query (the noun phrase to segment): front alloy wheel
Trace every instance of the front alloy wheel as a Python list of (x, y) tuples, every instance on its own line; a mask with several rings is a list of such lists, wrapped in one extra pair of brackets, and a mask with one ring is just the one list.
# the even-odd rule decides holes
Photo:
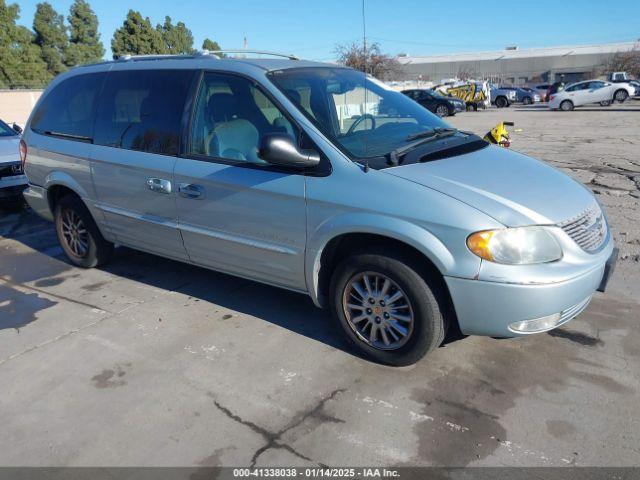
[(448, 115), (449, 113), (449, 109), (444, 105), (438, 105), (436, 109), (436, 114), (440, 117), (444, 117)]
[(414, 318), (413, 308), (406, 294), (395, 282), (385, 275), (380, 273), (368, 271), (356, 275), (348, 281), (343, 293), (342, 304), (344, 314), (351, 329), (362, 341), (375, 348), (383, 350), (395, 350), (405, 345), (413, 332)]
[(382, 245), (368, 247), (367, 251), (355, 252), (341, 261), (332, 275), (329, 294), (333, 313), (345, 334), (357, 349), (369, 358), (380, 363), (399, 366), (413, 364), (442, 343), (445, 331), (445, 322), (443, 306), (448, 305), (438, 271), (432, 271), (409, 254), (390, 251)]

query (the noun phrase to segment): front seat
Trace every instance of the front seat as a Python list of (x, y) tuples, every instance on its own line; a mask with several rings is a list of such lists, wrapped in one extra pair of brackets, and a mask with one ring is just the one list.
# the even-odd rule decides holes
[(238, 100), (235, 95), (228, 93), (218, 93), (211, 96), (208, 102), (207, 107), (213, 128), (210, 133), (207, 144), (209, 154), (218, 157), (262, 163), (263, 161), (258, 158), (258, 144), (259, 136), (257, 128), (249, 121), (240, 117)]

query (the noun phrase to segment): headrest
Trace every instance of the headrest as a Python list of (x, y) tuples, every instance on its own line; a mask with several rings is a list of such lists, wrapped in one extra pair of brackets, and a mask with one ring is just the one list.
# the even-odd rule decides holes
[(208, 114), (214, 123), (229, 121), (238, 115), (238, 105), (236, 97), (232, 94), (228, 93), (217, 93), (210, 96), (207, 105)]

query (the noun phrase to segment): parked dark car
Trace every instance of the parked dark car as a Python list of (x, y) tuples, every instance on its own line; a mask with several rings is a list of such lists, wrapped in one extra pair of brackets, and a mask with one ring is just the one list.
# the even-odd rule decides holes
[(525, 104), (523, 105), (528, 105), (542, 101), (542, 97), (538, 92), (531, 88), (527, 87), (514, 87), (516, 93), (517, 99), (516, 101)]
[(466, 111), (466, 105), (463, 100), (453, 97), (444, 96), (432, 90), (420, 89), (412, 89), (408, 90), (404, 90), (401, 92), (440, 117), (451, 116), (458, 112)]

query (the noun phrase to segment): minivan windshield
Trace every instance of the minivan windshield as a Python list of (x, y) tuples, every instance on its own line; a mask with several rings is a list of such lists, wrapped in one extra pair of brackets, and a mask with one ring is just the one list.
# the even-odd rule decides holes
[[(394, 157), (394, 152), (405, 151), (424, 143), (437, 144), (444, 135), (433, 135), (433, 133), (452, 130), (445, 122), (402, 93), (394, 91), (383, 83), (356, 70), (338, 67), (308, 67), (273, 71), (268, 75), (272, 82), (332, 141), (354, 160)], [(461, 132), (460, 137), (470, 137)], [(416, 142), (421, 137), (426, 141)]]

